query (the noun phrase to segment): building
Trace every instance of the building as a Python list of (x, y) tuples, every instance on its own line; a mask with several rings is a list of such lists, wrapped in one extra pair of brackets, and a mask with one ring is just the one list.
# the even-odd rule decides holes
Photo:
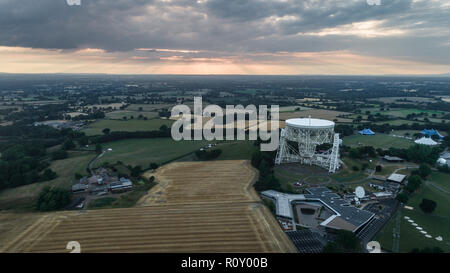
[(440, 166), (444, 166), (446, 165), (450, 167), (450, 152), (444, 152), (440, 157), (437, 162)]
[(393, 198), (394, 197), (393, 193), (389, 192), (375, 192), (377, 193), (373, 193), (373, 194), (378, 200), (383, 199)]
[(406, 177), (406, 175), (399, 174), (395, 173), (391, 174), (387, 179), (388, 182), (393, 182), (401, 184), (403, 183)]
[(110, 189), (112, 193), (117, 193), (127, 191), (133, 188), (131, 187), (133, 186), (131, 180), (124, 178), (120, 178), (120, 180), (119, 181), (110, 183)]
[(341, 198), (339, 195), (324, 187), (307, 188), (308, 194), (288, 194), (282, 193), (272, 190), (261, 192), (262, 196), (269, 198), (275, 201), (276, 207), (276, 215), (286, 219), (294, 219), (292, 204), (301, 202), (307, 204), (324, 207), (330, 211), (329, 217), (322, 221), (320, 220), (320, 226), (326, 229), (338, 230), (342, 229), (354, 232), (358, 232), (375, 216), (371, 212), (359, 209), (352, 205), (347, 201)]
[(75, 193), (86, 192), (89, 188), (89, 186), (84, 184), (79, 183), (72, 186), (72, 192)]
[(394, 157), (386, 155), (386, 156), (383, 157), (384, 160), (390, 162), (402, 162), (405, 160), (403, 159), (398, 157)]

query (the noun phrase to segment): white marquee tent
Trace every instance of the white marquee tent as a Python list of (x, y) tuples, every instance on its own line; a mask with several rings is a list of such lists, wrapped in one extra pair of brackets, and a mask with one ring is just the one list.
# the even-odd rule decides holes
[(424, 137), (421, 138), (415, 141), (416, 144), (420, 144), (425, 145), (434, 146), (438, 144), (437, 142), (436, 142), (430, 138)]

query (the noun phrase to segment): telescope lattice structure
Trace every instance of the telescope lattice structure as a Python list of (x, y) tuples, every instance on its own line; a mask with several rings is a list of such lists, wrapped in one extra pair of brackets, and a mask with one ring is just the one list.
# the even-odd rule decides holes
[[(334, 173), (340, 167), (339, 158), (339, 151), (340, 141), (339, 134), (334, 133), (334, 129), (335, 123), (327, 120), (307, 118), (287, 119), (285, 128), (281, 132), (279, 147), (276, 155), (275, 164), (299, 162), (308, 165), (316, 165), (320, 167), (328, 169), (330, 173)], [(318, 146), (326, 143), (331, 144), (323, 147), (330, 148), (325, 151), (318, 150)]]

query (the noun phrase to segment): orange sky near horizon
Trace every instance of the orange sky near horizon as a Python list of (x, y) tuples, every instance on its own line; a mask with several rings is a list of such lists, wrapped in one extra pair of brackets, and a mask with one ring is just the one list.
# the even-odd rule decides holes
[[(52, 50), (21, 47), (10, 47), (0, 46), (0, 72), (7, 73), (94, 73), (117, 74), (175, 74), (196, 75), (219, 74), (266, 75), (375, 75), (400, 74), (442, 74), (450, 72), (450, 66), (396, 59), (392, 59), (360, 55), (347, 51), (299, 52), (252, 53), (247, 56), (207, 57), (188, 57), (178, 53), (186, 53), (186, 50), (159, 49), (153, 51), (169, 53), (174, 55), (149, 58), (138, 54), (147, 49), (138, 49), (128, 52), (110, 52), (100, 49), (62, 50)], [(269, 60), (254, 60), (254, 57), (269, 57)]]

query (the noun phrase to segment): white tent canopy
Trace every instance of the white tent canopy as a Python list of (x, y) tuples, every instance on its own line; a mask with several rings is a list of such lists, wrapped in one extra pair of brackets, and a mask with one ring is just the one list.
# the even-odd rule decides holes
[(427, 145), (432, 146), (439, 144), (430, 138), (424, 137), (421, 138), (415, 141), (416, 145), (417, 144)]

